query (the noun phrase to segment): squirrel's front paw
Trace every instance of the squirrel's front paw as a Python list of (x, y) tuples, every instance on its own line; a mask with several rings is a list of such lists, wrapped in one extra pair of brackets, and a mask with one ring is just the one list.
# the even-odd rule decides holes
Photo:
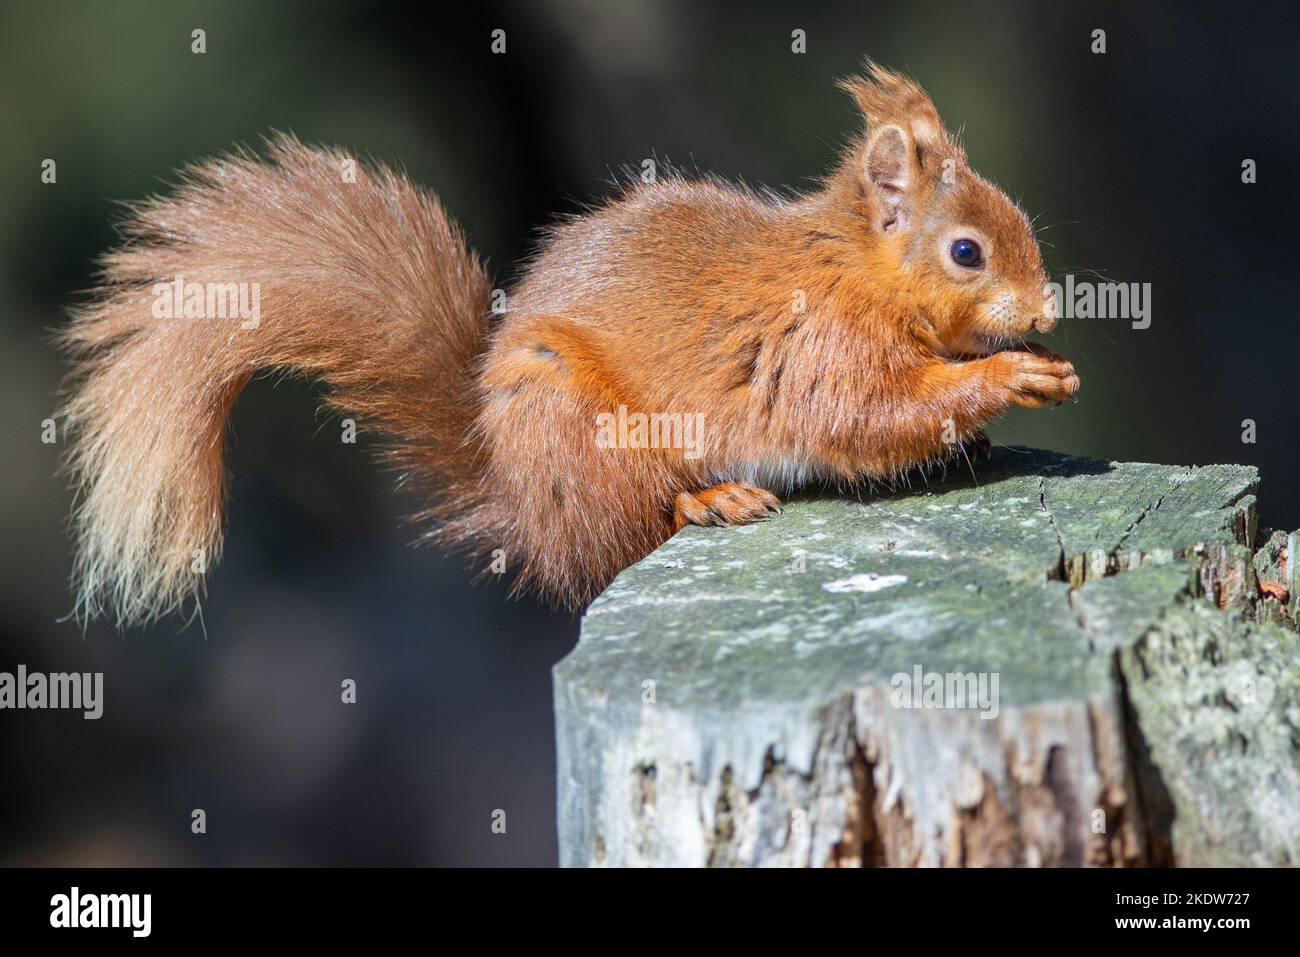
[(748, 524), (780, 511), (780, 500), (770, 492), (744, 482), (727, 482), (696, 493), (682, 492), (677, 496), (674, 507), (675, 528), (679, 530), (689, 524), (705, 526)]
[(992, 357), (996, 362), (1008, 405), (1035, 408), (1050, 404), (1057, 404), (1074, 397), (1081, 383), (1071, 363), (1041, 347), (1020, 349), (999, 353)]

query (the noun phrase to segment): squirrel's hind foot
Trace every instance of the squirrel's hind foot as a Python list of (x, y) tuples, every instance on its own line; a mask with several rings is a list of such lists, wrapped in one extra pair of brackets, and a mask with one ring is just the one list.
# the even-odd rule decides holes
[(726, 482), (695, 493), (683, 492), (678, 495), (674, 507), (675, 530), (679, 530), (689, 524), (705, 526), (740, 525), (758, 521), (780, 511), (781, 501), (771, 492), (743, 482)]

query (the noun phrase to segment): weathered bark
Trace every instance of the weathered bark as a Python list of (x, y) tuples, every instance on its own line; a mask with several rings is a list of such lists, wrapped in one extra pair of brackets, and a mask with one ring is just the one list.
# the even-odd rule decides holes
[[(1255, 469), (1235, 466), (1192, 468), (1102, 462), (1009, 448), (978, 469), (978, 483), (954, 476), (904, 493), (867, 498), (801, 497), (774, 520), (741, 528), (689, 528), (617, 579), (588, 610), (578, 647), (555, 668), (561, 861), (566, 865), (1009, 865), (1294, 864), (1300, 861), (1300, 641), (1294, 631), (1295, 569), (1276, 536), (1256, 556)], [(903, 696), (903, 678), (920, 676), (975, 676), (928, 698)], [(1289, 601), (1259, 595), (1258, 574), (1290, 586)], [(961, 698), (983, 675), (987, 699)]]

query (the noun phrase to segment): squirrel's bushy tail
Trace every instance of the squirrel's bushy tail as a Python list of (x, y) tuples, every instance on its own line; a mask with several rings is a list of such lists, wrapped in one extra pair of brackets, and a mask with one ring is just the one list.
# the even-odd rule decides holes
[(392, 440), (387, 453), (404, 482), (438, 498), (434, 519), (450, 518), (434, 534), (456, 545), (481, 529), (485, 506), (471, 427), (477, 410), (475, 372), (488, 332), (490, 285), (484, 269), (437, 201), (391, 169), (368, 169), (342, 153), (305, 147), (292, 137), (278, 137), (265, 161), (241, 153), (189, 169), (174, 194), (134, 207), (120, 247), (105, 258), (102, 282), (60, 338), (76, 363), (65, 409), (72, 442), (67, 463), (79, 491), (72, 522), (78, 546), (75, 570), (79, 614), (94, 615), (111, 605), (122, 624), (150, 620), (175, 609), (202, 585), (197, 571), (219, 558), (225, 490), (224, 436), (227, 417), (240, 391), (259, 369), (286, 370), (327, 381), (332, 405), (382, 429)]

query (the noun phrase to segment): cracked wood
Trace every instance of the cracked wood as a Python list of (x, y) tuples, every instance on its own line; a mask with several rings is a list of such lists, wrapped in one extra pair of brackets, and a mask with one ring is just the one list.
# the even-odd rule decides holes
[[(804, 495), (772, 521), (738, 528), (689, 528), (619, 577), (588, 610), (578, 647), (555, 668), (560, 846), (565, 865), (1081, 865), (1299, 863), (1300, 847), (1300, 653), (1291, 606), (1260, 594), (1257, 567), (1287, 575), (1277, 535), (1255, 556), (1257, 473), (1243, 466), (1180, 467), (1095, 461), (1028, 449), (1000, 449), (976, 473), (895, 494), (852, 498)], [(893, 682), (917, 669), (943, 675), (998, 675), (996, 710), (898, 707)]]

